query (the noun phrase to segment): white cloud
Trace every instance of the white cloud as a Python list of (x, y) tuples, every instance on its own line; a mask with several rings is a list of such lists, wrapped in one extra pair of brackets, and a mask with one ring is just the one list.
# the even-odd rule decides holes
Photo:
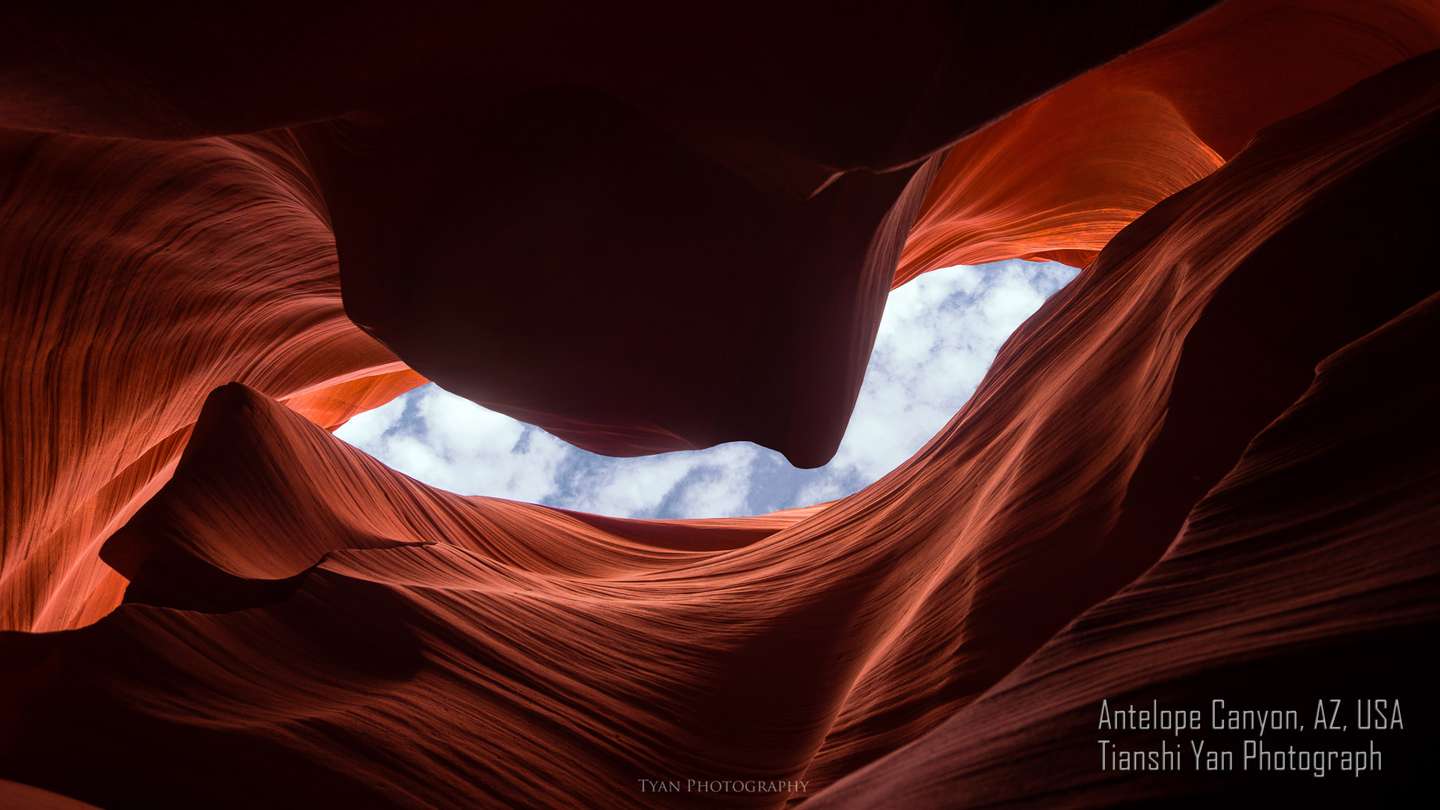
[(733, 443), (715, 448), (707, 457), (705, 463), (692, 473), (693, 480), (680, 491), (678, 501), (673, 510), (677, 514), (698, 517), (720, 517), (746, 513), (752, 485), (750, 471), (761, 451), (755, 445)]
[(807, 506), (834, 500), (850, 493), (840, 480), (838, 476), (826, 475), (804, 484), (798, 492), (793, 506)]
[[(337, 435), (404, 473), (438, 487), (467, 494), (491, 494), (520, 500), (543, 501), (555, 492), (557, 470), (573, 448), (554, 437), (430, 385), (413, 391), (377, 410), (358, 417), (336, 431)], [(378, 415), (357, 425), (358, 419)]]
[(354, 416), (339, 429), (335, 433), (347, 442), (372, 454), (377, 455), (382, 435), (397, 423), (403, 415), (406, 404), (406, 397), (399, 397), (381, 406)]
[(866, 482), (876, 480), (913, 454), (950, 419), (978, 385), (1003, 341), (1055, 290), (1075, 274), (1071, 269), (1053, 265), (1037, 267), (1016, 261), (992, 266), (950, 268), (929, 273), (890, 294), (856, 410), (834, 461), (824, 469), (834, 474), (848, 472)]
[(689, 473), (698, 460), (691, 454), (672, 453), (653, 457), (591, 462), (578, 470), (574, 482), (575, 493), (565, 506), (586, 511), (625, 516), (647, 515), (656, 513), (667, 496)]
[(335, 434), (414, 478), (454, 492), (499, 496), (612, 515), (711, 517), (753, 513), (832, 500), (873, 482), (909, 457), (943, 426), (973, 392), (1004, 340), (1051, 294), (1075, 276), (1075, 270), (1059, 265), (1007, 262), (975, 267), (954, 267), (926, 274), (890, 294), (856, 409), (835, 460), (819, 470), (794, 470), (777, 453), (746, 443), (731, 443), (706, 450), (627, 459), (606, 458), (577, 449), (542, 431), (428, 385), (354, 418)]

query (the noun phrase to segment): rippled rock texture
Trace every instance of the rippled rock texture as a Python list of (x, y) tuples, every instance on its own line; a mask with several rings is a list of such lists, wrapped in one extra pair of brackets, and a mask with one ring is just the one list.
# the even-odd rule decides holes
[[(1148, 800), (1207, 802), (1215, 790), (1280, 791), (1276, 782), (1097, 773), (1093, 710), (1101, 697), (1201, 701), (1219, 689), (1258, 701), (1290, 689), (1390, 691), (1433, 719), (1435, 669), (1423, 649), (1440, 616), (1436, 385), (1429, 371), (1440, 326), (1440, 283), (1423, 258), (1440, 174), (1440, 9), (1427, 3), (1279, 3), (1229, 2), (1186, 23), (1199, 4), (1152, 4), (1121, 14), (925, 7), (773, 18), (762, 28), (740, 14), (694, 41), (654, 36), (658, 23), (541, 10), (487, 20), (363, 8), (339, 21), (298, 12), (283, 37), (250, 20), (66, 21), (19, 14), (0, 73), (0, 266), (3, 270), (4, 543), (1, 585), (0, 798), (42, 805), (260, 804), (637, 806), (640, 778), (803, 780), (817, 806), (1099, 805)], [(406, 478), (331, 437), (326, 430), (428, 378), (589, 448), (622, 455), (750, 438), (807, 465), (828, 459), (845, 427), (888, 287), (940, 265), (1020, 256), (1057, 258), (1086, 268), (1014, 335), (971, 400), (919, 454), (862, 493), (821, 507), (722, 521), (629, 521), (446, 493)], [(1423, 719), (1394, 746), (1383, 790), (1431, 791), (1420, 757), (1436, 740)], [(777, 807), (787, 795), (768, 792), (673, 796), (683, 804)], [(1285, 781), (1286, 797), (1373, 785)]]

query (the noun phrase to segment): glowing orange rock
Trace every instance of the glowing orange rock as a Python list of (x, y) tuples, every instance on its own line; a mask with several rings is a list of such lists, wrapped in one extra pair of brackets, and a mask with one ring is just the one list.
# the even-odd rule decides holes
[[(1056, 84), (1147, 39), (1209, 3), (1188, 0), (1139, 8), (1077, 40), (1070, 35), (1092, 10), (1062, 10), (1031, 21), (1031, 35), (1055, 42), (1023, 72), (975, 85), (971, 68), (993, 64), (1007, 45), (989, 34), (1013, 19), (1017, 9), (927, 2), (910, 9), (765, 8), (763, 26), (744, 13), (710, 20), (706, 37), (676, 37), (669, 20), (608, 8), (358, 6), (345, 14), (287, 7), (283, 35), (266, 14), (144, 13), (131, 7), (77, 16), (42, 5), (9, 4), (0, 15), (0, 249), (2, 505), (0, 539), (0, 628), (59, 629), (91, 622), (116, 604), (124, 582), (97, 559), (96, 550), (167, 478), (208, 390), (239, 380), (331, 427), (421, 381), (342, 313), (334, 241), (338, 225), (350, 279), (389, 274), (404, 294), (347, 294), (352, 312), (417, 314), (411, 298), (430, 294), (443, 310), (465, 302), (463, 286), (485, 278), (469, 322), (506, 325), (497, 342), (448, 342), (440, 320), (413, 341), (406, 322), (380, 333), (422, 367), (460, 356), (456, 387), (590, 448), (629, 453), (750, 437), (784, 449), (806, 465), (823, 461), (843, 431), (909, 217), (924, 190), (904, 176), (935, 149)], [(609, 219), (582, 265), (557, 266), (558, 248), (519, 268), (493, 266), (500, 246), (459, 244), (488, 211), (515, 212), (493, 184), (508, 162), (473, 154), (498, 128), (467, 128), (501, 108), (559, 92), (585, 103), (556, 108), (619, 154), (596, 153), (593, 205), (563, 226), (541, 207), (522, 211), (520, 253), (571, 244), (583, 221)], [(526, 311), (492, 293), (530, 296), (568, 288), (570, 309)], [(512, 190), (532, 191), (573, 153), (528, 160), (534, 176), (510, 176)], [(615, 139), (597, 110), (620, 111), (638, 135)], [(666, 224), (685, 211), (691, 225), (662, 250)], [(629, 267), (617, 250), (650, 245), (646, 267)], [(658, 326), (684, 328), (693, 343), (655, 339)], [(549, 205), (580, 196), (562, 173)], [(438, 268), (452, 286), (420, 283), (421, 270)], [(746, 262), (724, 263), (726, 245), (741, 245)], [(934, 90), (965, 86), (964, 105)], [(757, 42), (745, 60), (733, 59), (740, 40)], [(385, 144), (404, 147), (379, 161)]]
[(125, 582), (97, 558), (98, 545), (154, 493), (173, 468), (204, 397), (217, 385), (236, 378), (289, 402), (319, 424), (331, 427), (419, 383), (422, 379), (346, 320), (340, 305), (333, 240), (295, 140), (283, 134), (172, 143), (0, 132), (0, 160), (7, 178), (0, 195), (0, 322), (3, 326), (3, 416), (0, 425), (5, 510), (0, 525), (0, 627), (51, 631), (93, 621), (116, 605)]
[[(1404, 60), (1440, 47), (1440, 5), (1424, 0), (1398, 2), (1231, 0), (1188, 24), (1055, 90), (950, 149), (902, 254), (896, 286), (929, 269), (1019, 257), (1049, 259), (1083, 267), (1119, 230), (1158, 202), (1212, 172), (1262, 129), (1323, 101), (1357, 81)], [(1023, 69), (1024, 55), (1016, 54), (1015, 69)]]
[[(716, 223), (761, 223), (738, 256), (797, 258), (835, 226), (817, 267), (743, 267), (746, 285), (644, 267), (546, 315), (483, 310), (505, 320), (496, 345), (460, 346), (462, 316), (439, 329), (401, 318), (376, 332), (482, 393), (486, 363), (509, 371), (503, 403), (579, 443), (620, 451), (700, 444), (741, 430), (816, 460), (846, 413), (886, 286), (936, 265), (1012, 256), (1047, 256), (1090, 266), (1026, 322), (970, 401), (927, 447), (875, 485), (835, 504), (729, 521), (622, 521), (485, 498), (464, 498), (415, 483), (325, 431), (421, 381), (342, 314), (334, 235), (365, 292), (348, 303), (363, 320), (462, 306), (513, 267), (474, 267), (493, 232), (469, 229), (512, 200), (486, 198), (485, 160), (440, 149), (526, 134), (475, 129), (486, 107), (447, 107), (453, 85), (427, 86), (409, 106), (397, 102), (427, 74), (383, 47), (355, 90), (340, 82), (355, 42), (384, 45), (363, 14), (340, 22), (359, 38), (287, 39), (257, 71), (301, 72), (253, 108), (252, 76), (227, 74), (213, 83), (175, 70), (174, 51), (135, 56), (172, 31), (140, 26), (93, 61), (46, 68), (50, 24), (9, 27), (35, 36), (17, 67), (0, 73), (6, 122), (33, 130), (0, 136), (0, 798), (66, 805), (30, 785), (101, 804), (578, 804), (640, 803), (639, 779), (804, 781), (818, 807), (1047, 800), (1094, 804), (1193, 797), (1213, 785), (1176, 775), (1127, 780), (1096, 775), (1092, 712), (1098, 698), (1201, 700), (1219, 685), (1271, 700), (1303, 673), (1317, 690), (1339, 690), (1378, 670), (1397, 697), (1433, 715), (1436, 669), (1423, 652), (1437, 625), (1436, 386), (1428, 375), (1440, 309), (1429, 267), (1413, 261), (1434, 223), (1440, 55), (1396, 65), (1327, 101), (1351, 82), (1434, 47), (1434, 5), (1231, 3), (932, 155), (939, 147), (1181, 12), (1152, 12), (1094, 46), (1047, 56), (1018, 86), (977, 89), (973, 109), (930, 91), (962, 73), (903, 39), (874, 36), (902, 60), (797, 94), (792, 73), (749, 96), (752, 81), (730, 84), (695, 67), (715, 63), (676, 42), (676, 75), (649, 84), (655, 52), (618, 48), (616, 63), (582, 48), (617, 47), (583, 29), (573, 63), (493, 105), (535, 103), (528, 94), (601, 63), (582, 98), (506, 120), (585, 125), (545, 136), (606, 150), (674, 148), (628, 184), (623, 167), (550, 163), (563, 148), (526, 157), (563, 210), (564, 171), (581, 172), (596, 219), (639, 235), (670, 213), (713, 248)], [(648, 346), (645, 322), (599, 331), (606, 311), (643, 315), (652, 304), (667, 329), (776, 317), (723, 358), (725, 331), (701, 334), (705, 355), (745, 371), (744, 383), (699, 399), (695, 376), (676, 388), (702, 407), (675, 422), (685, 395), (649, 417), (638, 410), (676, 348)], [(1395, 741), (1397, 796), (1432, 788), (1433, 730)], [(837, 131), (855, 113), (833, 103), (854, 93), (886, 112), (914, 113), (892, 141), (889, 126)], [(480, 78), (530, 52), (498, 33), (459, 77)], [(550, 221), (516, 217), (504, 252), (546, 255)], [(465, 31), (437, 32), (439, 73), (463, 67)], [(698, 799), (776, 807), (786, 799), (774, 788)], [(622, 365), (620, 394), (597, 389), (595, 364)], [(258, 31), (216, 35), (215, 53), (244, 52)], [(516, 299), (547, 284), (522, 275), (492, 286)], [(1285, 784), (1333, 800), (1334, 782)], [(114, 69), (115, 98), (84, 71)], [(804, 66), (812, 52), (776, 50), (779, 64)], [(774, 354), (793, 323), (818, 327)], [(935, 85), (891, 80), (934, 66)], [(921, 27), (920, 41), (941, 44), (952, 29)], [(664, 307), (696, 301), (693, 324)], [(433, 273), (412, 289), (404, 261)], [(887, 32), (915, 29), (915, 19), (882, 20)], [(585, 372), (555, 380), (558, 357)], [(789, 375), (808, 353), (826, 367)], [(397, 30), (417, 33), (426, 21), (404, 16)]]
[[(1265, 660), (1267, 684), (1291, 683), (1326, 652), (1333, 686), (1373, 665), (1352, 651), (1385, 652), (1397, 697), (1420, 705), (1436, 672), (1422, 648), (1390, 645), (1432, 633), (1440, 617), (1435, 595), (1436, 385), (1414, 373), (1437, 328), (1436, 280), (1427, 267), (1403, 260), (1432, 213), (1440, 119), (1440, 55), (1404, 64), (1265, 135), (1219, 171), (1137, 220), (1008, 342), (976, 394), (926, 449), (874, 486), (824, 508), (753, 520), (644, 522), (586, 518), (534, 505), (446, 494), (393, 472), (276, 402), (236, 384), (212, 393), (173, 479), (106, 545), (103, 555), (133, 581), (127, 603), (97, 624), (68, 634), (0, 635), (0, 718), (0, 775), (104, 804), (137, 804), (149, 797), (231, 803), (341, 801), (353, 804), (638, 804), (641, 778), (805, 782), (815, 801), (860, 806), (1021, 800), (1039, 782), (1050, 799), (1109, 801), (1192, 795), (1206, 784), (1163, 776), (1142, 782), (1094, 778), (1089, 703), (1106, 689), (1194, 696), (1206, 673), (1230, 666), (1260, 684), (1250, 660)], [(686, 796), (702, 803), (778, 806), (786, 791)], [(1428, 750), (1433, 734), (1391, 742), (1397, 760)], [(1430, 777), (1418, 768), (1395, 777), (1413, 788)], [(1332, 784), (1304, 781), (1285, 790), (1334, 792)], [(1182, 681), (1153, 681), (1152, 666)]]

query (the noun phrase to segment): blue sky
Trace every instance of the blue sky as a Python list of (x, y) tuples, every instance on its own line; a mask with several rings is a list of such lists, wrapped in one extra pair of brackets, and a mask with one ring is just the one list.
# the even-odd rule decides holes
[(617, 516), (652, 517), (712, 517), (757, 514), (830, 500), (857, 491), (898, 466), (943, 427), (974, 390), (1004, 340), (1052, 294), (1073, 278), (1077, 271), (1059, 264), (1012, 261), (947, 268), (927, 273), (890, 294), (854, 415), (835, 459), (815, 471), (792, 468), (779, 453), (742, 441), (707, 449), (621, 460), (582, 451), (535, 427), (485, 409), (430, 384), (353, 419), (335, 434), (394, 468), (428, 484), (466, 495), (489, 495)]

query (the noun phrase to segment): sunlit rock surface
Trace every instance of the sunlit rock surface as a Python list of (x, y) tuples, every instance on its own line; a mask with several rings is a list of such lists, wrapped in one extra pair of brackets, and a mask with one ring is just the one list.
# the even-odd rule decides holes
[[(756, 264), (727, 277), (687, 275), (652, 252), (664, 236), (646, 181), (686, 188), (684, 173), (655, 170), (622, 189), (588, 234), (659, 241), (615, 250), (647, 265), (522, 272), (512, 263), (486, 264), (481, 233), (468, 228), (496, 210), (534, 230), (498, 236), (510, 260), (553, 244), (543, 237), (575, 216), (539, 224), (487, 195), (483, 155), (439, 160), (476, 133), (491, 112), (447, 109), (427, 140), (432, 88), (400, 117), (356, 117), (238, 136), (393, 101), (415, 74), (383, 48), (356, 74), (353, 43), (333, 38), (286, 84), (314, 18), (298, 16), (255, 75), (172, 70), (252, 46), (244, 20), (209, 47), (158, 48), (162, 25), (87, 62), (48, 62), (44, 45), (110, 43), (101, 27), (69, 37), (57, 22), (12, 25), (30, 43), (3, 62), (4, 626), (0, 635), (0, 797), (67, 805), (643, 805), (638, 779), (699, 777), (805, 781), (816, 806), (978, 806), (1206, 802), (1227, 788), (1291, 801), (1375, 789), (1411, 800), (1433, 792), (1434, 731), (1422, 724), (1390, 744), (1391, 770), (1380, 785), (1098, 774), (1092, 711), (1101, 696), (1200, 701), (1220, 689), (1261, 701), (1301, 681), (1318, 692), (1367, 690), (1379, 682), (1426, 718), (1437, 616), (1436, 278), (1421, 258), (1435, 221), (1440, 65), (1433, 54), (1434, 7), (1401, 4), (1326, 5), (1331, 33), (1315, 34), (1315, 6), (1233, 2), (1035, 102), (1148, 58), (1208, 91), (1121, 105), (1134, 120), (1187, 121), (1182, 138), (1151, 137), (1138, 122), (1122, 206), (1101, 194), (1077, 241), (1052, 241), (1023, 194), (943, 224), (979, 150), (1022, 113), (982, 126), (1091, 65), (1139, 44), (1194, 10), (1147, 4), (1151, 20), (1034, 16), (1063, 48), (1007, 86), (977, 82), (972, 105), (925, 49), (962, 30), (967, 42), (1006, 42), (1006, 11), (949, 29), (922, 15), (896, 74), (849, 60), (833, 91), (854, 87), (843, 109), (810, 95), (780, 132), (704, 119), (703, 95), (611, 94), (586, 146), (687, 143), (678, 166), (747, 167), (712, 219), (676, 200), (694, 246), (758, 204), (771, 217), (757, 233), (803, 252), (808, 239), (836, 276), (821, 267)], [(463, 496), (422, 486), (326, 432), (422, 380), (350, 321), (340, 304), (419, 370), (474, 383), (478, 400), (487, 370), (506, 370), (515, 410), (578, 443), (618, 453), (717, 438), (757, 439), (810, 463), (830, 452), (843, 425), (895, 265), (971, 231), (1043, 256), (1092, 262), (1025, 323), (1003, 349), (974, 396), (919, 453), (875, 485), (829, 506), (717, 521), (633, 521)], [(697, 410), (640, 402), (666, 387), (665, 351), (639, 317), (660, 304), (694, 304), (684, 325), (663, 307), (650, 326), (743, 329), (762, 313), (805, 333), (706, 399), (676, 383)], [(472, 313), (502, 306), (484, 291), (556, 296), (558, 321), (519, 324), (469, 359), (450, 341)], [(1248, 98), (1194, 59), (1256, 37), (1291, 57)], [(585, 341), (596, 314), (643, 278), (666, 288), (621, 303), (617, 342)], [(745, 101), (753, 84), (710, 78), (715, 110), (788, 99), (785, 82)], [(681, 803), (778, 807), (785, 793), (699, 794)], [(362, 43), (422, 28), (338, 23)], [(1036, 145), (1022, 137), (1013, 162), (1076, 147), (1065, 137)], [(613, 165), (584, 177), (581, 200), (618, 181)], [(529, 155), (547, 187), (563, 191), (563, 167)], [(598, 391), (596, 365), (613, 368), (619, 393)], [(643, 130), (616, 103), (674, 126)], [(397, 280), (413, 269), (416, 298), (399, 301)], [(564, 284), (598, 268), (627, 279)], [(439, 65), (461, 27), (436, 33)], [(575, 230), (554, 238), (555, 257), (570, 256)], [(801, 278), (840, 285), (808, 298)], [(578, 367), (565, 385), (536, 373)]]

